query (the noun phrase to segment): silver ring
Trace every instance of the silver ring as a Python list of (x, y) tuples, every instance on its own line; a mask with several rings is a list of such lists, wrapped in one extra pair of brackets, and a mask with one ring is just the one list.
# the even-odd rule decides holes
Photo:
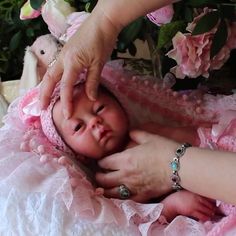
[(118, 192), (121, 199), (128, 199), (131, 195), (131, 193), (128, 187), (123, 184), (121, 184), (118, 188)]

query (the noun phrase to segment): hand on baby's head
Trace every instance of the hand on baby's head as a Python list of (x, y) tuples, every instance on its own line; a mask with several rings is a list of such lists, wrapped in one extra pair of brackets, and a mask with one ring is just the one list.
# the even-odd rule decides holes
[(98, 97), (96, 101), (89, 100), (84, 89), (84, 85), (80, 85), (74, 90), (73, 101), (74, 111), (72, 115), (69, 119), (65, 119), (62, 112), (62, 105), (59, 99), (54, 106), (52, 113), (53, 120), (57, 130), (65, 142), (75, 153), (95, 159), (99, 159), (106, 155), (119, 151), (123, 148), (127, 139), (128, 125), (128, 120), (125, 112), (117, 100), (105, 88), (100, 88)]

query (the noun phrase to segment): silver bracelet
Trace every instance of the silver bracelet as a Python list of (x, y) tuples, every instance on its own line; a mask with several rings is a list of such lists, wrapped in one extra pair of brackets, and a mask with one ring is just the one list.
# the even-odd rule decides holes
[(180, 178), (178, 172), (180, 168), (180, 157), (182, 157), (184, 155), (187, 148), (192, 146), (192, 145), (188, 143), (184, 143), (176, 150), (175, 155), (171, 163), (170, 163), (172, 171), (171, 179), (173, 183), (172, 188), (173, 190), (178, 191), (182, 189), (181, 185), (180, 184)]

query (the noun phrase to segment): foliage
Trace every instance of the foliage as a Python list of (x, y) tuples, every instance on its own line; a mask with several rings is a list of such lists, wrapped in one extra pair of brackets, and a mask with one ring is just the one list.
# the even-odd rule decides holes
[[(172, 46), (172, 37), (179, 31), (184, 32), (188, 23), (191, 22), (196, 14), (197, 9), (207, 7), (216, 9), (218, 11), (210, 12), (203, 17), (197, 24), (193, 32), (193, 35), (201, 34), (209, 31), (219, 23), (218, 30), (215, 34), (211, 50), (211, 57), (215, 56), (220, 50), (225, 43), (228, 34), (225, 20), (236, 20), (236, 0), (185, 0), (174, 4), (174, 15), (171, 22), (158, 27), (150, 22), (146, 17), (138, 19), (123, 29), (118, 38), (116, 50), (119, 52), (124, 52), (128, 50), (131, 55), (135, 55), (136, 49), (133, 43), (136, 38), (145, 39), (147, 34), (151, 34), (156, 44), (156, 48), (165, 52)], [(90, 12), (96, 4), (97, 0), (66, 0), (72, 5), (76, 7), (79, 11), (84, 10)]]
[(3, 81), (19, 79), (22, 73), (23, 60), (25, 49), (27, 45), (31, 45), (36, 38), (40, 35), (47, 33), (47, 27), (43, 20), (40, 18), (33, 20), (21, 21), (19, 18), (20, 13), (20, 9), (25, 0), (1, 0), (0, 5), (0, 61), (0, 76)]

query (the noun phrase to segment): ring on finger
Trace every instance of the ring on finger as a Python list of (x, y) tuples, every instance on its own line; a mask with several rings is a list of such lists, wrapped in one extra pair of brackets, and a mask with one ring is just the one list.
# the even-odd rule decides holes
[(131, 196), (131, 192), (127, 186), (123, 184), (122, 183), (119, 187), (118, 185), (118, 192), (121, 199), (127, 199)]
[(48, 65), (49, 68), (53, 66), (56, 62), (57, 61), (57, 57), (54, 57), (53, 59)]

